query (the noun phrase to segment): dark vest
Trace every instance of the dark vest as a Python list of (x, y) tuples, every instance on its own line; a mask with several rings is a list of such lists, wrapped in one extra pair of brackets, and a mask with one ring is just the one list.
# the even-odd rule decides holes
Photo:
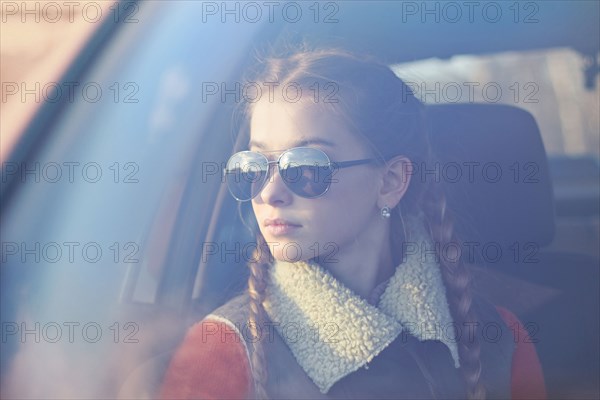
[[(448, 347), (438, 340), (420, 341), (408, 333), (403, 332), (367, 365), (337, 381), (326, 394), (322, 394), (297, 362), (288, 346), (272, 326), (264, 331), (260, 343), (265, 345), (268, 374), (267, 393), (271, 399), (299, 398), (310, 399), (466, 399), (465, 385), (460, 370), (456, 369)], [(477, 335), (481, 347), (482, 381), (486, 388), (487, 399), (510, 399), (511, 368), (514, 345), (512, 332), (504, 322), (494, 306), (481, 299), (473, 299), (480, 322), (478, 326), (464, 327), (459, 331), (463, 335)], [(249, 297), (245, 293), (231, 300), (211, 313), (227, 319), (235, 324), (245, 340), (250, 356), (255, 349), (248, 325)]]

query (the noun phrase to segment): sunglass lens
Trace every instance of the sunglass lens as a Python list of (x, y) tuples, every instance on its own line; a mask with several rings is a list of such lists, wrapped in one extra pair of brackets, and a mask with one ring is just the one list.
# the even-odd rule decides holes
[(332, 172), (328, 157), (320, 150), (309, 148), (297, 148), (284, 153), (280, 161), (281, 168), (280, 171), (282, 177), (289, 188), (295, 193), (300, 196), (308, 198), (317, 197), (326, 192), (330, 184)]
[(225, 177), (229, 190), (233, 197), (241, 201), (248, 201), (255, 197), (262, 189), (266, 180), (268, 168), (268, 162), (266, 158), (260, 154), (251, 152), (241, 152), (233, 155), (228, 162), (225, 171)]

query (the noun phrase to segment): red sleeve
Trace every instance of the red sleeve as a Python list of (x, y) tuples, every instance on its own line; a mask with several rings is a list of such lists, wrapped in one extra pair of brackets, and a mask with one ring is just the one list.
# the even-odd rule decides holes
[(223, 322), (212, 320), (206, 320), (191, 327), (182, 344), (175, 353), (171, 361), (162, 384), (160, 395), (160, 399), (241, 399), (248, 398), (251, 392), (250, 366), (245, 346), (242, 339), (231, 326)]
[(504, 321), (510, 328), (513, 334), (515, 345), (512, 362), (511, 389), (511, 399), (538, 399), (542, 400), (547, 398), (543, 374), (539, 360), (533, 343), (526, 330), (518, 318), (511, 312), (501, 307), (496, 307)]

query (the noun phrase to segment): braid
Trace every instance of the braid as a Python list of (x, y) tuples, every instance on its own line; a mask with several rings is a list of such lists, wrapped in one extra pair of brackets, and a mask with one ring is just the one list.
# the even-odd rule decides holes
[(248, 292), (250, 299), (249, 327), (254, 339), (254, 350), (251, 357), (252, 371), (255, 389), (255, 395), (257, 399), (268, 399), (266, 392), (266, 386), (268, 373), (266, 361), (265, 349), (261, 342), (261, 330), (266, 320), (266, 313), (263, 306), (267, 281), (266, 271), (268, 264), (266, 255), (269, 254), (268, 248), (262, 235), (258, 232), (257, 237), (257, 247), (249, 263), (250, 273), (248, 281)]
[[(436, 251), (440, 260), (440, 266), (444, 282), (447, 289), (447, 297), (452, 315), (456, 323), (463, 326), (467, 323), (477, 322), (477, 316), (472, 307), (471, 278), (470, 274), (460, 257), (445, 257), (441, 254), (446, 245), (459, 243), (455, 235), (453, 218), (446, 208), (446, 197), (440, 186), (432, 184), (423, 203), (423, 207), (430, 230), (432, 239), (437, 244)], [(482, 368), (480, 358), (480, 344), (476, 334), (472, 339), (466, 335), (461, 335), (459, 340), (458, 347), (461, 364), (460, 368), (467, 385), (467, 399), (485, 399), (486, 395), (485, 387), (480, 380)]]

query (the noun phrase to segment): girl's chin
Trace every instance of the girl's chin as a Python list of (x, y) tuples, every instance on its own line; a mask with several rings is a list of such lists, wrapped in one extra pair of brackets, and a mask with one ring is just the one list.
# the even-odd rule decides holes
[(286, 262), (293, 263), (301, 261), (307, 261), (312, 257), (301, 257), (297, 256), (294, 254), (284, 254), (274, 253), (273, 256), (274, 261)]
[(334, 242), (327, 242), (325, 245), (319, 246), (319, 242), (301, 242), (290, 240), (271, 240), (266, 239), (273, 260), (289, 262), (308, 261), (314, 261), (318, 263), (321, 261), (326, 262), (337, 262), (336, 256), (339, 252), (339, 248)]
[(300, 261), (306, 261), (310, 259), (315, 256), (310, 252), (310, 249), (301, 248), (298, 244), (293, 242), (287, 243), (279, 243), (274, 246), (270, 246), (272, 256), (275, 261), (291, 262), (292, 263)]

